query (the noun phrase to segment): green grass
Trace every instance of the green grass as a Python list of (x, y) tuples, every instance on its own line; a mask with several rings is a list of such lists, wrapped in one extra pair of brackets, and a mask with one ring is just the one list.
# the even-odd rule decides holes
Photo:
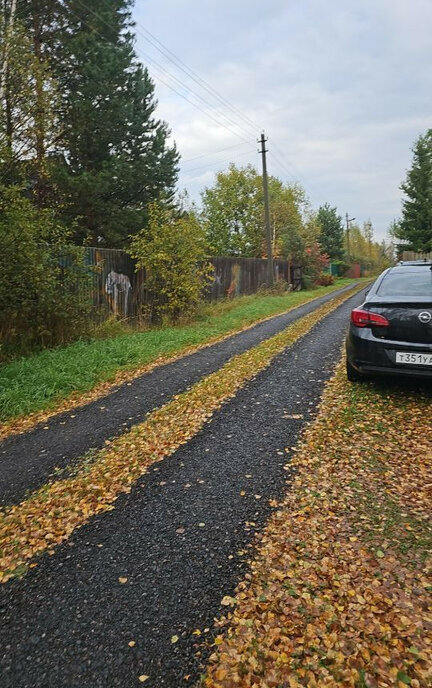
[(111, 380), (119, 370), (132, 370), (150, 363), (161, 356), (174, 355), (189, 347), (201, 344), (209, 340), (242, 328), (268, 316), (275, 315), (358, 280), (340, 279), (330, 287), (320, 287), (313, 290), (275, 295), (252, 295), (205, 306), (191, 324), (140, 331), (130, 331), (107, 338), (98, 338), (88, 341), (78, 341), (66, 347), (44, 351), (31, 356), (13, 361), (0, 367), (0, 421), (5, 421), (34, 412), (49, 409), (74, 392), (87, 392), (100, 382)]

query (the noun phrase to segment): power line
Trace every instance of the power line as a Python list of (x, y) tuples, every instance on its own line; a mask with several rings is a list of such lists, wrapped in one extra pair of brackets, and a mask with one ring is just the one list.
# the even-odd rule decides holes
[[(247, 139), (218, 118), (222, 118), (232, 126), (242, 131), (247, 136), (251, 135), (244, 127), (219, 110), (216, 110), (214, 105), (197, 93), (187, 84), (169, 71), (156, 60), (146, 53), (135, 50), (136, 55), (144, 60), (153, 63), (155, 69), (159, 70), (165, 76), (181, 87), (206, 106), (214, 110), (214, 113), (207, 111), (175, 88), (158, 74), (154, 72), (154, 77), (177, 95), (182, 98), (214, 122), (218, 127), (222, 127), (242, 141), (242, 143), (227, 147), (213, 153), (216, 153), (250, 143), (252, 142)], [(221, 95), (146, 28), (138, 22), (134, 22), (137, 27), (141, 27), (142, 31), (136, 30), (142, 37), (188, 77), (226, 108), (233, 113), (255, 132), (257, 125), (248, 117)], [(271, 150), (270, 154), (278, 166), (286, 174), (307, 189), (306, 185), (288, 169), (288, 165), (285, 161), (284, 154), (273, 141), (271, 146), (277, 150), (278, 154)], [(104, 17), (87, 5), (82, 0), (78, 0), (79, 4), (86, 10), (90, 12), (109, 28), (111, 26)], [(116, 45), (104, 36), (96, 27), (95, 32), (99, 34), (104, 41), (113, 45)], [(203, 154), (182, 162), (184, 163), (207, 156)], [(82, 19), (77, 12), (69, 8), (78, 18)]]
[[(179, 96), (199, 110), (205, 115), (214, 121), (219, 126), (221, 126), (226, 129), (246, 143), (249, 143), (249, 141), (222, 122), (218, 121), (212, 114), (208, 112), (192, 101), (168, 83), (160, 76), (155, 76), (158, 80)], [(109, 27), (110, 27), (109, 23), (97, 12), (83, 3), (82, 0), (78, 0), (79, 4), (85, 9), (90, 12), (102, 22)], [(158, 67), (188, 90), (192, 92), (197, 98), (204, 100), (185, 84), (175, 77), (162, 67)], [(116, 45), (111, 41), (103, 36), (99, 30), (94, 29), (104, 40), (112, 45)], [(136, 51), (137, 56), (141, 57), (140, 51)], [(72, 10), (71, 11), (79, 18), (80, 18), (78, 14)], [(210, 107), (214, 107), (206, 101), (205, 101)], [(240, 125), (234, 124), (240, 129)], [(245, 135), (250, 135), (247, 131)], [(147, 59), (146, 55), (143, 59)], [(224, 117), (227, 119), (225, 115), (221, 115)]]
[(239, 117), (240, 117), (256, 132), (257, 128), (257, 124), (233, 105), (187, 65), (172, 51), (168, 48), (153, 34), (141, 24), (135, 20), (135, 25), (142, 28), (146, 35), (139, 31), (137, 32), (162, 54), (202, 88), (215, 98), (222, 104), (228, 108)]
[(155, 77), (162, 83), (172, 90), (175, 93), (184, 99), (184, 100), (192, 105), (213, 121), (219, 126), (223, 127), (232, 134), (236, 136), (246, 143), (251, 143), (249, 141), (239, 134), (218, 120), (212, 115), (182, 94), (165, 81), (159, 76)]
[(272, 154), (274, 158), (279, 164), (279, 165), (285, 172), (289, 176), (299, 183), (302, 183), (292, 165), (287, 162), (285, 158), (285, 154), (279, 149), (275, 143), (272, 143), (273, 147), (277, 152), (273, 150)]
[[(176, 83), (184, 88), (205, 105), (211, 108), (215, 107), (207, 100), (197, 93), (181, 80), (174, 75), (153, 58), (149, 55), (143, 52), (139, 54), (139, 56), (152, 63), (160, 70)], [(249, 137), (249, 132), (234, 121), (228, 117), (222, 112), (218, 111), (218, 116), (222, 117), (230, 124), (235, 127), (241, 128), (245, 135)]]
[[(157, 79), (175, 93), (193, 106), (214, 122), (218, 127), (222, 127), (241, 140), (242, 143), (227, 147), (222, 150), (253, 143), (250, 140), (246, 139), (236, 131), (233, 130), (210, 112), (205, 110), (176, 89), (159, 75), (157, 75)], [(167, 74), (167, 75), (181, 86), (191, 91), (194, 96), (204, 102), (208, 107), (213, 108), (212, 104), (207, 101), (197, 94), (185, 84), (149, 56), (144, 54), (144, 59), (149, 59), (156, 64), (159, 69)], [(82, 7), (90, 12), (102, 22), (109, 27), (109, 23), (98, 13), (91, 8), (87, 6), (80, 0), (78, 0)], [(104, 42), (114, 45), (116, 45), (103, 35), (100, 30), (94, 27), (94, 31), (102, 38)], [(222, 117), (232, 124), (234, 127), (241, 128), (239, 124), (227, 118), (225, 114), (218, 112), (217, 116)], [(83, 18), (73, 9), (69, 8), (72, 13), (80, 20)], [(248, 137), (250, 133), (243, 129)], [(206, 154), (195, 157), (205, 157)], [(94, 77), (92, 81), (97, 81)], [(142, 55), (137, 52), (138, 56)]]
[[(253, 121), (232, 105), (212, 87), (208, 84), (160, 41), (139, 22), (134, 21), (134, 25), (141, 27), (144, 32), (148, 34), (152, 38), (149, 38), (139, 31), (140, 35), (160, 52), (197, 84), (220, 102), (225, 107), (229, 108), (236, 116), (241, 118), (253, 131), (255, 137), (257, 126)], [(215, 109), (214, 105), (197, 93), (187, 84), (182, 81), (168, 70), (156, 60), (149, 55), (141, 51), (135, 49), (136, 55), (151, 62), (164, 73), (175, 82), (184, 88), (199, 100), (210, 108)], [(218, 111), (218, 116), (225, 118), (231, 125), (242, 129), (246, 136), (250, 136), (250, 132), (243, 128), (244, 126), (234, 121), (222, 112)], [(82, 7), (90, 12), (97, 17), (109, 27), (108, 23), (101, 15), (91, 8), (86, 5), (82, 0), (77, 0)], [(162, 83), (196, 107), (197, 106), (158, 76), (156, 76)], [(80, 15), (70, 7), (69, 9), (77, 18), (81, 19)], [(113, 44), (96, 29), (94, 30), (106, 41)], [(163, 47), (160, 48), (157, 44)]]
[(275, 155), (275, 153), (270, 151), (270, 155), (271, 155), (273, 159), (282, 171), (295, 182), (298, 184), (312, 196), (316, 194), (300, 179), (292, 174), (278, 156)]
[(255, 151), (255, 149), (250, 149), (250, 150), (232, 157), (229, 159), (222, 161), (218, 161), (190, 169), (182, 169), (182, 173), (186, 175), (190, 174), (191, 172), (210, 167), (217, 165), (224, 165), (230, 163), (234, 159), (247, 155)]
[(211, 151), (207, 153), (201, 154), (185, 160), (182, 159), (182, 163), (185, 164), (204, 157), (209, 157), (218, 153), (245, 145), (245, 143), (238, 143), (240, 144), (235, 144), (215, 151)]
[(297, 182), (299, 181), (288, 169), (283, 163), (276, 155), (274, 152), (269, 150), (269, 154), (282, 172), (293, 180)]
[(278, 153), (277, 157), (273, 152), (273, 154), (276, 158), (280, 156), (280, 160), (279, 164), (286, 168), (285, 170), (286, 172), (289, 167), (293, 170), (294, 174), (290, 173), (288, 175), (295, 179), (299, 183), (312, 195), (314, 195), (314, 191), (303, 182), (298, 174), (298, 172), (292, 163), (285, 160), (285, 155), (282, 151), (277, 145), (273, 143), (273, 147), (275, 148)]

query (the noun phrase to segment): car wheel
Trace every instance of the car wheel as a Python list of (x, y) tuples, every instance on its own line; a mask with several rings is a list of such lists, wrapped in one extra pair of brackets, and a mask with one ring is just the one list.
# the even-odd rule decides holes
[(352, 382), (359, 382), (364, 380), (364, 376), (355, 369), (347, 359), (346, 364), (346, 371), (348, 380)]

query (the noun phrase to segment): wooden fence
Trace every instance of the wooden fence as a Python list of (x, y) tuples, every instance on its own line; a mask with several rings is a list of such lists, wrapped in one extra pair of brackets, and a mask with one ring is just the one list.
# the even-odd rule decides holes
[[(213, 280), (208, 290), (207, 299), (216, 300), (221, 298), (255, 293), (267, 284), (267, 260), (256, 258), (215, 257), (210, 260), (214, 268)], [(301, 288), (301, 270), (300, 266), (294, 266), (285, 260), (275, 259), (273, 263), (274, 267), (274, 281), (286, 281), (295, 290)]]
[[(145, 302), (145, 274), (143, 270), (135, 271), (135, 262), (124, 250), (86, 247), (84, 255), (85, 264), (92, 268), (92, 278), (89, 286), (90, 292), (86, 296), (91, 298), (102, 319), (114, 315), (133, 318), (141, 313), (141, 307)], [(210, 260), (214, 268), (213, 280), (205, 292), (204, 297), (208, 300), (216, 300), (222, 298), (254, 293), (267, 284), (267, 263), (265, 259), (251, 258), (217, 257)], [(291, 285), (294, 290), (301, 289), (301, 268), (285, 260), (274, 259), (274, 281), (284, 281)]]
[(405, 261), (420, 260), (432, 260), (432, 252), (426, 253), (418, 253), (411, 251), (403, 251), (402, 254), (401, 260)]

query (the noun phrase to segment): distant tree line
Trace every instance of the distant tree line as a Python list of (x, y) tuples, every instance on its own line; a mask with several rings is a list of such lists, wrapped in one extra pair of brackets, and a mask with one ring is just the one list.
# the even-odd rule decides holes
[[(361, 228), (356, 225), (351, 225), (349, 246), (342, 218), (336, 208), (326, 203), (314, 212), (302, 187), (298, 184), (288, 185), (272, 175), (269, 182), (273, 252), (274, 256), (285, 258), (302, 265), (305, 274), (313, 281), (318, 281), (321, 272), (329, 260), (339, 264), (342, 273), (352, 261), (363, 263), (372, 272), (387, 266), (392, 259), (392, 249), (390, 243), (374, 241), (372, 224), (368, 222)], [(195, 209), (206, 235), (212, 255), (225, 255), (259, 257), (265, 256), (262, 177), (252, 165), (240, 168), (231, 163), (228, 170), (217, 174), (214, 184), (203, 191), (201, 209)]]

